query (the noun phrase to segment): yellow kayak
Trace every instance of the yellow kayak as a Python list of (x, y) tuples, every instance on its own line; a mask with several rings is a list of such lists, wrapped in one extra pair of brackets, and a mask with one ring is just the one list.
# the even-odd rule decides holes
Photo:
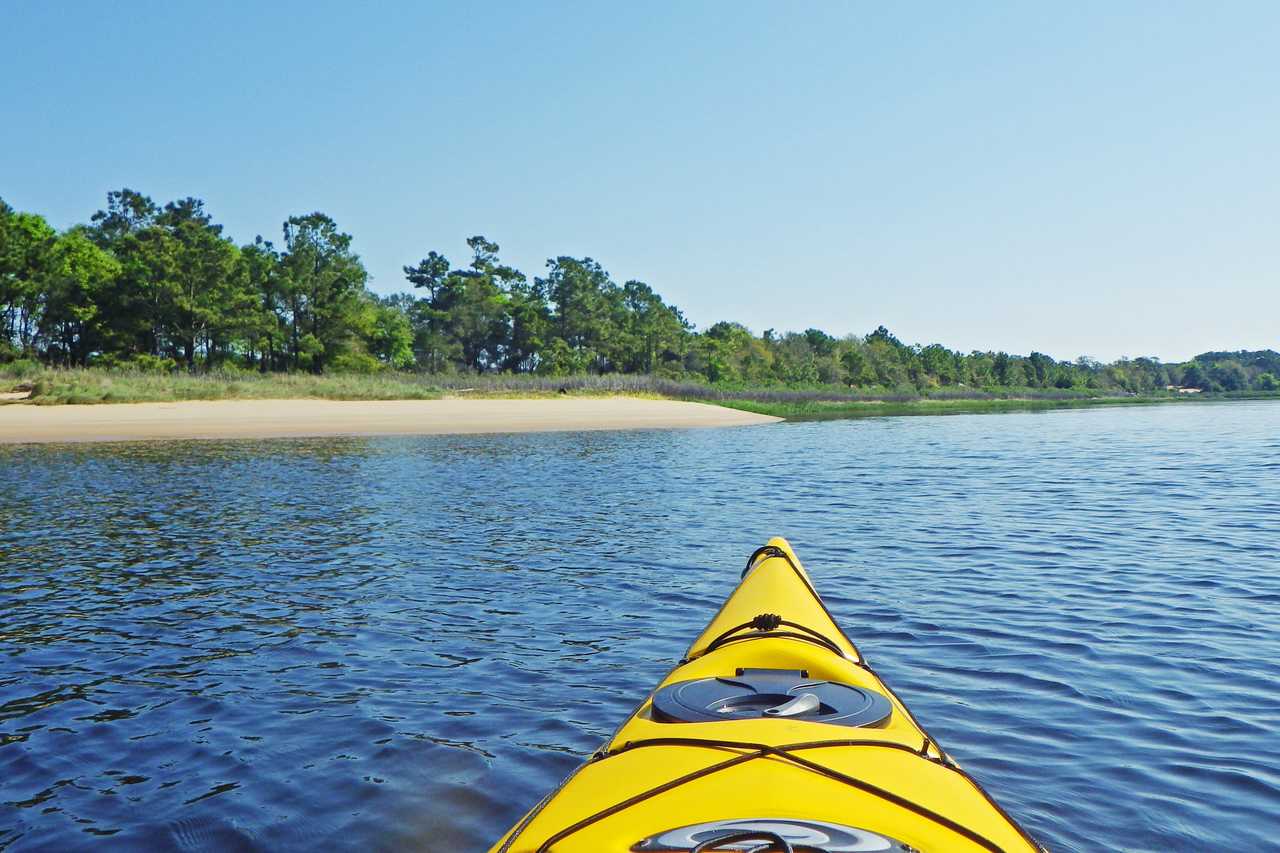
[(611, 853), (615, 851), (798, 853), (1024, 851), (1043, 850), (924, 730), (833, 621), (787, 541), (776, 537), (750, 557), (740, 584), (674, 669), (604, 745), (516, 824), (492, 849), (491, 853)]

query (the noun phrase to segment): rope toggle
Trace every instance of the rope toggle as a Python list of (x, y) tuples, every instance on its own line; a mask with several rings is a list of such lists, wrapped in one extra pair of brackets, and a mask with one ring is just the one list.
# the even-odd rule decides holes
[(755, 616), (748, 624), (749, 627), (759, 631), (771, 631), (779, 627), (783, 620), (779, 614), (766, 613), (762, 613)]

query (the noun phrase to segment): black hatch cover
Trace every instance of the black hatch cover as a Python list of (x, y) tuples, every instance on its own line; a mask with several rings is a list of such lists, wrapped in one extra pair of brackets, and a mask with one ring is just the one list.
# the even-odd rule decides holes
[[(726, 853), (761, 850), (762, 841), (771, 850), (775, 849), (769, 840), (782, 838), (797, 851), (823, 853), (915, 853), (912, 848), (898, 841), (864, 829), (821, 821), (780, 818), (750, 818), (710, 822), (670, 829), (643, 839), (632, 846), (631, 851), (663, 851), (667, 853), (688, 853), (701, 845), (703, 849)], [(719, 838), (725, 839), (721, 845), (714, 842)]]
[(878, 692), (849, 684), (809, 678), (805, 671), (772, 669), (739, 669), (734, 677), (714, 677), (674, 683), (659, 690), (653, 697), (653, 716), (661, 722), (702, 722), (769, 718), (794, 719), (858, 727), (879, 725), (891, 715), (892, 707), (888, 699)]

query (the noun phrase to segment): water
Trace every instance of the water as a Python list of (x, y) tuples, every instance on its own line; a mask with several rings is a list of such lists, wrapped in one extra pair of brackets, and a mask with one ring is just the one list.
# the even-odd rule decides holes
[(1280, 789), (1280, 403), (1226, 403), (1023, 414), (801, 423), (735, 430), (0, 448), (0, 847), (15, 849), (482, 849), (579, 762), (653, 686), (729, 592), (746, 555), (774, 532), (790, 537), (838, 619), (931, 731), (1037, 836), (1055, 850), (1277, 850)]

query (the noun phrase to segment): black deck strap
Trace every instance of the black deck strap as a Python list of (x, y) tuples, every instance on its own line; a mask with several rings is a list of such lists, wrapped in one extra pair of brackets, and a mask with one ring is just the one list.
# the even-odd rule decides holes
[(739, 578), (744, 579), (760, 558), (764, 556), (782, 556), (783, 552), (775, 546), (769, 545), (758, 547), (748, 558), (746, 564)]
[(779, 625), (790, 627), (804, 632), (812, 637), (821, 644), (826, 646), (841, 657), (847, 660), (848, 656), (836, 643), (818, 631), (799, 623), (789, 620), (781, 620)]
[(642, 792), (586, 817), (555, 833), (536, 848), (537, 853), (547, 853), (553, 845), (584, 828), (632, 806), (684, 784), (751, 760), (760, 757), (759, 753), (752, 752), (738, 755), (734, 758), (706, 767)]
[[(847, 660), (847, 654), (833, 641), (821, 633), (805, 625), (789, 620), (783, 619), (779, 614), (761, 613), (746, 622), (734, 626), (722, 632), (707, 644), (697, 656), (704, 656), (731, 642), (772, 637), (787, 637), (816, 643)], [(776, 631), (781, 625), (803, 632), (803, 636), (794, 632)], [(749, 630), (757, 632), (749, 634), (739, 633)], [(687, 662), (693, 658), (685, 658), (683, 662)]]
[[(917, 750), (913, 747), (893, 741), (864, 738), (829, 739), (799, 742), (777, 746), (757, 742), (737, 741), (723, 739), (668, 736), (629, 741), (614, 749), (604, 753), (605, 759), (641, 748), (672, 746), (698, 746), (708, 748), (746, 750), (767, 750), (796, 751), (835, 747), (875, 747), (906, 752), (919, 757)], [(939, 763), (935, 758), (926, 757), (931, 763)]]
[[(786, 760), (831, 779), (890, 802), (942, 826), (970, 840), (992, 853), (1004, 853), (1003, 849), (989, 839), (941, 814), (890, 791), (793, 754), (801, 750), (847, 746), (870, 746), (901, 750), (915, 757), (921, 757), (913, 747), (890, 742), (867, 740), (818, 741), (776, 746), (758, 743), (689, 738), (655, 738), (641, 741), (629, 742), (609, 753), (608, 757), (639, 748), (657, 746), (689, 746), (713, 749), (732, 749), (749, 750), (729, 759), (699, 769), (646, 790), (586, 817), (558, 831), (536, 848), (537, 853), (549, 853), (551, 846), (585, 828), (632, 806), (685, 784), (758, 758), (774, 757)], [(1028, 842), (1038, 849), (1039, 845), (1008, 815), (994, 803), (982, 788), (963, 771), (924, 757), (964, 776)]]
[[(830, 747), (879, 747), (904, 751), (955, 772), (968, 782), (1018, 833), (1027, 842), (1035, 849), (1044, 853), (1045, 849), (999, 804), (979, 782), (946, 754), (926, 732), (925, 751), (919, 751), (907, 745), (885, 741), (865, 739), (852, 739), (813, 741), (790, 744), (774, 748), (783, 752), (797, 751)], [(608, 757), (630, 749), (648, 746), (704, 745), (740, 748), (759, 748), (763, 745), (753, 743), (670, 737), (648, 739), (626, 743), (616, 750), (603, 753), (603, 757)], [(927, 748), (931, 743), (940, 755), (936, 758), (928, 755)]]
[(892, 792), (799, 756), (787, 754), (788, 759), (817, 773), (893, 803), (943, 826), (994, 853), (1003, 853), (1003, 848), (980, 834), (945, 816)]
[(763, 558), (779, 558), (784, 559), (809, 592), (845, 642), (853, 649), (857, 658), (861, 661), (862, 657), (860, 650), (842, 630), (804, 572), (794, 561), (786, 551), (776, 546), (765, 545), (753, 552), (749, 558), (741, 576), (744, 580), (749, 571)]
[(837, 646), (829, 640), (820, 636), (816, 637), (808, 633), (801, 633), (790, 631), (767, 631), (753, 634), (742, 634), (720, 638), (713, 644), (706, 647), (697, 657), (701, 657), (731, 643), (760, 639), (777, 638), (786, 638), (800, 640), (818, 645), (845, 659), (845, 653)]

